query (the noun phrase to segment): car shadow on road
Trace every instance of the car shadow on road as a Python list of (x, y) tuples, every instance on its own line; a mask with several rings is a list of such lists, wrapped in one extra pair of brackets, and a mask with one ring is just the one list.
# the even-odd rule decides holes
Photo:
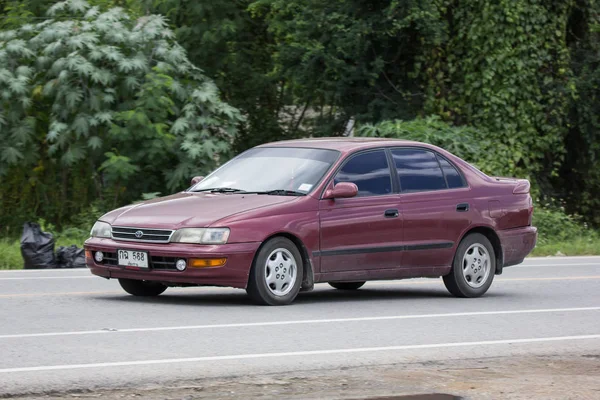
[[(456, 299), (443, 289), (436, 289), (426, 288), (420, 289), (410, 288), (376, 289), (363, 288), (355, 291), (345, 291), (333, 289), (329, 290), (324, 289), (300, 293), (294, 302), (295, 305), (308, 304), (354, 303), (361, 303), (369, 301), (376, 301), (428, 299), (446, 298), (452, 300), (459, 301), (464, 299)], [(98, 300), (120, 302), (186, 306), (235, 306), (239, 305), (250, 306), (255, 305), (242, 289), (234, 292), (229, 289), (224, 289), (225, 293), (218, 293), (212, 288), (210, 292), (202, 293), (200, 288), (193, 288), (188, 294), (184, 290), (169, 293), (169, 290), (159, 297), (137, 297), (128, 295), (116, 296), (97, 296)], [(484, 297), (501, 297), (502, 293), (489, 293)]]

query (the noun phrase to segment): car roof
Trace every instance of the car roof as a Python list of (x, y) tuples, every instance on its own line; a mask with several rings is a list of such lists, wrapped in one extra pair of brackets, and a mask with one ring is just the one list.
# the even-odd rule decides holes
[(336, 150), (343, 152), (349, 152), (362, 149), (366, 149), (378, 147), (401, 146), (417, 146), (429, 148), (434, 148), (436, 147), (425, 143), (397, 139), (379, 138), (355, 137), (325, 137), (321, 138), (315, 138), (288, 140), (267, 143), (257, 147), (293, 147), (312, 148)]

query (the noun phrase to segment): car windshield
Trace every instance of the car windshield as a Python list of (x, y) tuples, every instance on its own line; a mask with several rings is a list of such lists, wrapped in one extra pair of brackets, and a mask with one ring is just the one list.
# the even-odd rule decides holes
[(230, 161), (198, 183), (190, 188), (189, 191), (208, 191), (212, 190), (224, 192), (255, 192), (280, 195), (300, 195), (309, 193), (322, 178), (339, 156), (339, 151), (322, 149), (300, 148), (266, 147), (264, 148), (255, 148), (247, 151)]

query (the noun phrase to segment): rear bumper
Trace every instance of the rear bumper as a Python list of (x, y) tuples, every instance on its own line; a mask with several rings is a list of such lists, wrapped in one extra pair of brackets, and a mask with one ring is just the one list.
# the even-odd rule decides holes
[(501, 243), (503, 254), (503, 267), (513, 266), (521, 263), (531, 252), (535, 247), (537, 240), (537, 228), (531, 226), (527, 227), (498, 231), (497, 233)]
[(216, 245), (170, 244), (151, 244), (147, 243), (115, 241), (111, 239), (90, 238), (85, 242), (84, 247), (86, 251), (101, 251), (105, 253), (115, 253), (119, 250), (135, 250), (148, 252), (149, 257), (170, 257), (187, 259), (192, 258), (227, 258), (225, 265), (221, 267), (205, 268), (195, 268), (189, 267), (184, 271), (157, 269), (153, 269), (152, 263), (148, 270), (130, 267), (107, 265), (86, 257), (86, 263), (92, 274), (107, 278), (122, 278), (140, 280), (157, 281), (175, 285), (183, 284), (214, 286), (225, 286), (239, 288), (246, 288), (249, 274), (255, 253), (260, 245), (259, 242)]

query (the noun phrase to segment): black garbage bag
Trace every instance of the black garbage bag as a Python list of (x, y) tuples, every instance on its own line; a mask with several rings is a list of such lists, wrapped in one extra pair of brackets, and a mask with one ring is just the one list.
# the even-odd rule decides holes
[(57, 263), (59, 268), (86, 268), (85, 259), (85, 253), (83, 248), (79, 248), (75, 245), (66, 247), (64, 246), (59, 246), (56, 252), (56, 257)]
[(29, 222), (24, 224), (23, 231), (20, 241), (20, 247), (22, 256), (24, 260), (24, 269), (34, 269), (55, 268), (56, 264), (54, 250), (55, 242), (52, 234), (42, 231), (39, 224)]

